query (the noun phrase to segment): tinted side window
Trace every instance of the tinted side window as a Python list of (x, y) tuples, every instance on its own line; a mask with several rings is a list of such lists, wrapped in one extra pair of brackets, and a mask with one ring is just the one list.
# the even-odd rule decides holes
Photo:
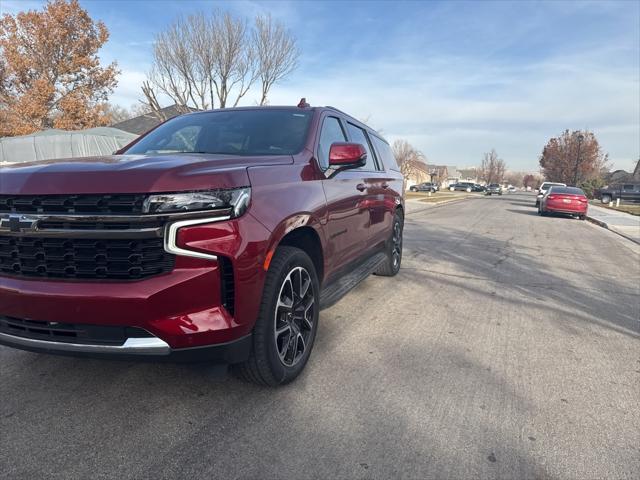
[(346, 138), (338, 119), (335, 117), (326, 117), (323, 122), (318, 149), (318, 160), (322, 168), (327, 168), (329, 163), (328, 161), (330, 146), (336, 142), (346, 142)]
[(362, 129), (350, 123), (347, 123), (347, 128), (351, 137), (351, 141), (355, 143), (359, 143), (363, 145), (367, 152), (367, 160), (366, 164), (362, 169), (364, 170), (373, 171), (377, 170), (374, 155), (371, 149), (369, 142), (365, 133)]
[(378, 154), (378, 158), (382, 160), (383, 166), (386, 170), (400, 171), (396, 160), (391, 147), (384, 141), (372, 134), (371, 138), (375, 148)]

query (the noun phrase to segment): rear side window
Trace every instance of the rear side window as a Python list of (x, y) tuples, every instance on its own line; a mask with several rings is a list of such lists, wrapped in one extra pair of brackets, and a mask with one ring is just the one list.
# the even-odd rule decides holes
[(374, 156), (367, 137), (365, 132), (360, 128), (350, 123), (347, 123), (347, 128), (351, 137), (351, 141), (355, 143), (359, 143), (363, 145), (367, 152), (367, 158), (366, 165), (361, 170), (373, 171), (377, 170)]
[(371, 138), (375, 148), (378, 154), (378, 158), (382, 159), (383, 168), (395, 171), (400, 172), (400, 168), (399, 168), (391, 147), (386, 142), (372, 134)]
[(584, 195), (584, 191), (579, 188), (575, 187), (569, 187), (559, 186), (555, 185), (557, 186), (553, 186), (549, 189), (549, 193), (558, 194), (567, 194), (580, 195)]
[(332, 144), (336, 142), (346, 142), (346, 138), (339, 121), (336, 117), (326, 117), (323, 122), (320, 137), (318, 149), (318, 160), (322, 168), (325, 169), (329, 166), (329, 151)]

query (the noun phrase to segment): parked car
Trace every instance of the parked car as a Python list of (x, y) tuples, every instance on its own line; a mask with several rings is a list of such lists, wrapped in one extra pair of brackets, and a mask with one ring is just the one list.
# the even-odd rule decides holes
[(449, 190), (453, 192), (454, 191), (462, 191), (471, 192), (475, 189), (475, 184), (471, 182), (460, 182), (449, 186)]
[(111, 156), (35, 162), (4, 166), (0, 174), (0, 344), (39, 352), (184, 361), (199, 359), (232, 364), (241, 377), (267, 386), (291, 382), (305, 366), (314, 344), (320, 310), (334, 303), (372, 272), (384, 276), (396, 276), (401, 264), (404, 214), (403, 179), (389, 144), (372, 129), (347, 114), (330, 107), (311, 108), (303, 102), (300, 107), (252, 107), (199, 112), (173, 118)]
[(498, 195), (502, 195), (502, 189), (501, 185), (496, 183), (493, 183), (488, 185), (485, 191), (485, 195), (493, 195), (497, 194)]
[(515, 186), (509, 185), (507, 188), (507, 192), (509, 193), (513, 193), (517, 191), (517, 188)]
[(486, 187), (482, 185), (478, 184), (474, 184), (472, 191), (477, 192), (484, 192), (486, 189)]
[(628, 184), (623, 184), (608, 186), (601, 189), (596, 193), (596, 197), (600, 199), (602, 203), (607, 204), (618, 199), (619, 199), (623, 202), (640, 202), (640, 183), (626, 183)]
[(417, 184), (410, 187), (410, 191), (415, 192), (430, 192), (434, 193), (437, 191), (437, 187), (433, 183), (429, 182), (422, 182), (424, 183)]
[(555, 186), (565, 186), (567, 185), (563, 183), (551, 182), (543, 182), (540, 186), (538, 190), (538, 193), (536, 199), (535, 207), (539, 207), (541, 198), (546, 194), (550, 187)]
[(538, 214), (543, 215), (550, 213), (560, 213), (576, 215), (579, 219), (584, 220), (586, 217), (588, 206), (588, 200), (584, 192), (580, 188), (574, 187), (552, 186), (542, 198), (538, 210)]

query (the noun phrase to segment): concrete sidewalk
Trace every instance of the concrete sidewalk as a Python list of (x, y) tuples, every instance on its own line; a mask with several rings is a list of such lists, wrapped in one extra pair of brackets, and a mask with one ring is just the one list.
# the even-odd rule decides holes
[(640, 244), (640, 216), (635, 216), (630, 214), (592, 205), (589, 205), (587, 218), (597, 224), (615, 232), (639, 244)]

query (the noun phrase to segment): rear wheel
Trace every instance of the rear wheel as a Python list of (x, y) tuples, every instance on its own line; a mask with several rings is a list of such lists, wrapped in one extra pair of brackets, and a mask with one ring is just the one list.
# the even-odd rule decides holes
[(270, 264), (266, 279), (258, 318), (253, 331), (253, 346), (249, 360), (232, 368), (240, 378), (251, 382), (269, 386), (276, 386), (288, 383), (297, 377), (304, 368), (312, 350), (317, 330), (319, 314), (319, 283), (313, 262), (305, 252), (295, 247), (285, 246), (277, 249)]
[(468, 193), (469, 193), (473, 190), (471, 188), (467, 188), (466, 191)]
[(455, 189), (453, 187), (450, 187), (449, 189), (452, 193)]
[(576, 217), (580, 220), (584, 220), (586, 219), (586, 215), (585, 214), (581, 214)]
[(386, 247), (386, 254), (387, 258), (375, 272), (376, 275), (385, 276), (395, 276), (400, 269), (402, 256), (403, 234), (403, 216), (400, 210), (395, 212), (391, 237), (388, 241)]
[(611, 202), (611, 196), (609, 195), (602, 195), (601, 201), (603, 204), (607, 204)]

